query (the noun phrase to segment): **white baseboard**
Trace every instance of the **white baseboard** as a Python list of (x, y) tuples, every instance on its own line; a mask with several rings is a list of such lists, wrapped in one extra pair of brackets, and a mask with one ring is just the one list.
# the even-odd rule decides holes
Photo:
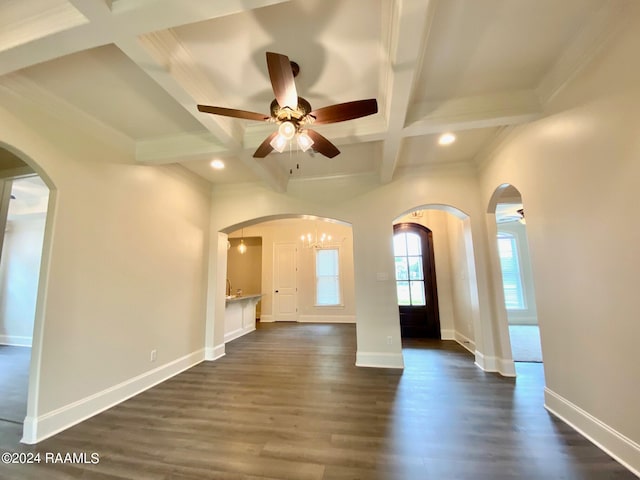
[(214, 361), (226, 355), (225, 349), (225, 345), (223, 344), (212, 348), (208, 346), (205, 350), (205, 360), (210, 361)]
[(204, 360), (204, 349), (200, 349), (166, 364), (125, 381), (119, 384), (37, 417), (26, 416), (24, 424), (22, 443), (35, 444), (112, 407), (166, 380), (199, 363)]
[(476, 348), (475, 341), (472, 340), (460, 333), (456, 331), (455, 333), (454, 340), (457, 342), (471, 353), (475, 355)]
[(271, 315), (265, 314), (261, 314), (260, 322), (263, 323), (273, 323), (274, 321), (273, 316)]
[(356, 323), (356, 319), (355, 315), (332, 315), (329, 314), (325, 315), (299, 315), (298, 322), (303, 323)]
[(32, 347), (32, 337), (25, 336), (9, 335), (0, 335), (0, 345), (14, 346), (27, 347)]
[(545, 387), (544, 391), (545, 407), (548, 411), (569, 425), (623, 465), (640, 478), (640, 445), (609, 426), (560, 395)]
[(227, 333), (224, 338), (225, 342), (226, 343), (256, 330), (255, 323), (252, 325), (250, 325), (244, 328), (240, 328), (234, 331)]
[(404, 367), (403, 357), (401, 353), (371, 352), (362, 352), (358, 351), (356, 355), (356, 366), (363, 367), (388, 368), (403, 369)]
[(455, 330), (451, 329), (441, 329), (441, 339), (444, 340), (455, 340)]
[(516, 377), (515, 365), (513, 360), (507, 360), (492, 356), (486, 356), (476, 350), (475, 353), (475, 364), (484, 371), (489, 372), (496, 372), (506, 377)]

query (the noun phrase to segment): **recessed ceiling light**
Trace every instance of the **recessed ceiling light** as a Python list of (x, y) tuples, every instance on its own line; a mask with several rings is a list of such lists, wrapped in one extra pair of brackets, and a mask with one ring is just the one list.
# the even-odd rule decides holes
[(443, 133), (439, 138), (438, 143), (441, 145), (448, 145), (453, 143), (456, 139), (455, 135), (451, 133)]
[(211, 161), (211, 167), (217, 170), (220, 170), (225, 168), (225, 165), (223, 161), (218, 159)]

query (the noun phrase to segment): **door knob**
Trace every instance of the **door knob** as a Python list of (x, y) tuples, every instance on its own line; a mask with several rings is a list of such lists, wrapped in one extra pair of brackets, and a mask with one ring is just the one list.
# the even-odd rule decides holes
[(279, 290), (275, 290), (275, 293), (279, 293)]

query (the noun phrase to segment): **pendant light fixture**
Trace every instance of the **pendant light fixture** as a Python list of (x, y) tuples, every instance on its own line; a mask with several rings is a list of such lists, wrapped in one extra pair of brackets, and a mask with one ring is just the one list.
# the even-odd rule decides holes
[(241, 231), (241, 241), (239, 245), (238, 246), (238, 250), (240, 254), (244, 254), (247, 250), (247, 246), (244, 243), (243, 232), (243, 228)]

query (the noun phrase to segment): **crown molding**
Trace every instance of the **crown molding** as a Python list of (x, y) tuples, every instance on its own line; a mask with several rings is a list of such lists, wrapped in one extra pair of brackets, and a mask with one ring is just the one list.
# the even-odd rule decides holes
[(23, 75), (17, 73), (13, 73), (0, 77), (0, 88), (24, 102), (69, 125), (73, 128), (86, 133), (99, 140), (110, 144), (130, 154), (135, 148), (134, 140), (122, 133), (57, 96), (42, 88)]

